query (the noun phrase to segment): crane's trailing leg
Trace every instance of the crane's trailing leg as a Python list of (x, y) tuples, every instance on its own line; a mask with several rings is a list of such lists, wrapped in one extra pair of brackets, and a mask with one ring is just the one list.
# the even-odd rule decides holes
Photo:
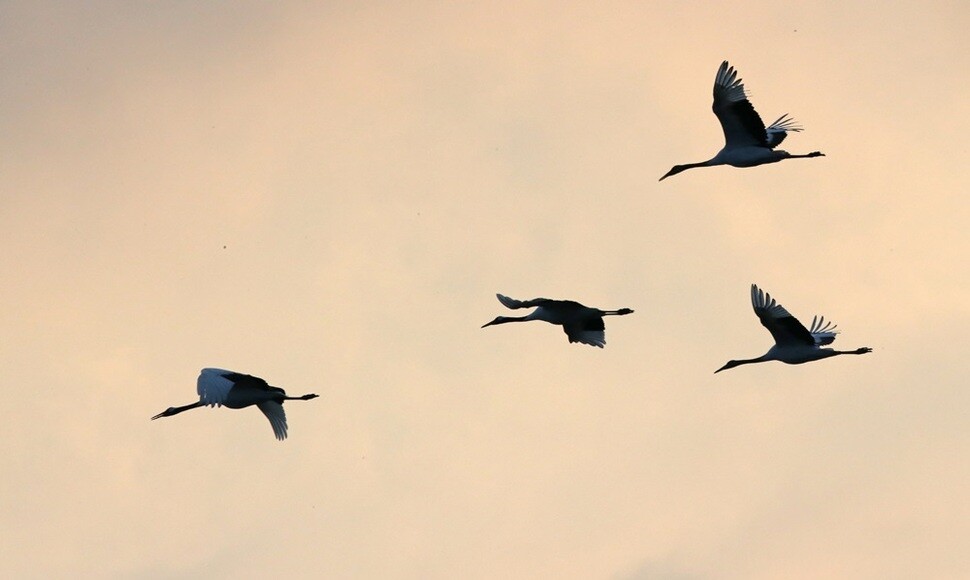
[(303, 396), (295, 397), (284, 397), (285, 400), (308, 400), (319, 397), (319, 395), (315, 394), (308, 394)]

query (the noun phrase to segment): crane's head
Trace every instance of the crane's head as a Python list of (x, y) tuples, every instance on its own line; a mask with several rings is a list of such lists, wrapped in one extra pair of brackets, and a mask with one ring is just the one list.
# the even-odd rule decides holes
[(721, 371), (730, 369), (745, 363), (746, 361), (730, 360), (723, 366), (717, 370), (713, 373), (716, 374)]
[(677, 174), (689, 168), (693, 167), (693, 165), (675, 165), (664, 175), (658, 181), (662, 181), (666, 178)]
[(177, 413), (177, 408), (171, 407), (164, 411), (152, 417), (151, 420), (154, 420), (163, 417), (167, 417), (173, 415)]
[(493, 320), (483, 325), (481, 328), (484, 328), (493, 325), (505, 323), (515, 320), (509, 317), (502, 316), (498, 316)]

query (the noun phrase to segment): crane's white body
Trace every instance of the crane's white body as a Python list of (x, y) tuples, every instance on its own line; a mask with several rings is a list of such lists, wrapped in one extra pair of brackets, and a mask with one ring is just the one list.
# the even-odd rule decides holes
[(863, 347), (853, 351), (841, 351), (821, 347), (831, 344), (837, 336), (836, 326), (830, 322), (826, 324), (823, 317), (814, 317), (810, 328), (806, 328), (782, 306), (752, 283), (751, 290), (751, 302), (755, 313), (776, 342), (766, 354), (754, 359), (740, 360), (731, 360), (715, 373), (744, 364), (772, 361), (778, 361), (788, 364), (800, 364), (844, 354), (865, 354), (871, 352), (871, 348)]
[(803, 130), (786, 114), (766, 127), (748, 99), (742, 80), (738, 78), (736, 70), (725, 61), (721, 65), (715, 78), (712, 108), (720, 123), (725, 137), (725, 145), (712, 159), (702, 162), (674, 166), (661, 180), (691, 168), (727, 165), (742, 168), (777, 162), (786, 159), (825, 156), (818, 151), (807, 154), (791, 154), (786, 151), (774, 149), (786, 138), (788, 131), (797, 132)]
[(277, 439), (282, 440), (286, 439), (288, 430), (285, 413), (282, 403), (286, 400), (307, 400), (318, 397), (314, 394), (297, 397), (288, 397), (284, 390), (270, 385), (260, 378), (227, 370), (215, 368), (204, 368), (198, 377), (197, 386), (198, 402), (181, 407), (173, 407), (151, 418), (154, 419), (169, 416), (194, 408), (205, 406), (217, 407), (222, 406), (233, 409), (239, 409), (255, 405), (268, 419)]
[(602, 348), (606, 345), (603, 317), (610, 315), (623, 315), (633, 313), (631, 309), (626, 308), (614, 311), (608, 311), (587, 307), (577, 302), (537, 298), (526, 301), (517, 300), (497, 293), (498, 300), (509, 309), (531, 308), (535, 307), (534, 311), (522, 317), (499, 317), (483, 326), (483, 328), (495, 324), (538, 320), (562, 326), (570, 342), (577, 342)]
[[(201, 402), (212, 407), (224, 406), (233, 409), (239, 409), (254, 405), (264, 414), (269, 421), (278, 440), (284, 440), (287, 436), (288, 428), (284, 409), (278, 393), (274, 391), (262, 379), (218, 368), (204, 368), (197, 381), (197, 391)], [(240, 377), (247, 376), (247, 380), (232, 380), (231, 377)]]

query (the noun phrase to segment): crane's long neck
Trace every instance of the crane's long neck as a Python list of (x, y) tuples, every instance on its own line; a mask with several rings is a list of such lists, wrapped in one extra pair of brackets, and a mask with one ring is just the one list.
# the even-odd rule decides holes
[(151, 418), (153, 420), (158, 418), (171, 416), (192, 409), (200, 407), (205, 405), (205, 402), (199, 401), (194, 403), (187, 405), (179, 407), (171, 407), (165, 411)]
[(199, 401), (185, 406), (171, 408), (166, 412), (166, 416), (170, 416), (192, 409), (204, 406), (203, 401)]
[(661, 181), (668, 177), (672, 176), (689, 169), (701, 167), (706, 167), (716, 165), (715, 159), (711, 159), (703, 162), (683, 164), (681, 165), (676, 165), (669, 171), (665, 175), (661, 177), (659, 181)]
[(519, 317), (514, 317), (500, 316), (488, 323), (487, 323), (481, 327), (484, 328), (489, 326), (513, 322), (535, 320), (535, 312), (528, 315)]
[(715, 371), (715, 374), (722, 371), (746, 364), (750, 364), (764, 362), (772, 360), (775, 360), (775, 358), (766, 354), (759, 357), (752, 359), (731, 360), (722, 367)]

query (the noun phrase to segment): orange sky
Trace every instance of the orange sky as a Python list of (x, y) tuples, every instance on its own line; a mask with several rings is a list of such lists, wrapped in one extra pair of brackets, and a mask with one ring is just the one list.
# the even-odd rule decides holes
[[(0, 575), (7, 577), (240, 578), (609, 578), (615, 580), (970, 577), (970, 488), (966, 329), (970, 322), (967, 179), (970, 10), (961, 2), (848, 3), (825, 0), (809, 4), (638, 2), (421, 4), (189, 3), (0, 3), (0, 302), (0, 355), (9, 397), (0, 432)], [(700, 168), (657, 183), (671, 165), (708, 159), (723, 143), (710, 103), (714, 74), (724, 58), (734, 63), (766, 121), (788, 112), (806, 128), (784, 143), (789, 152), (823, 151), (828, 156), (749, 169)], [(838, 348), (874, 347), (874, 354), (796, 366), (768, 363), (711, 374), (729, 359), (759, 357), (772, 343), (748, 303), (749, 284), (758, 283), (804, 322), (817, 312), (839, 323)], [(319, 400), (287, 403), (291, 438), (280, 444), (258, 410), (201, 409), (152, 423), (152, 414), (195, 400), (195, 376), (206, 365), (253, 373), (294, 394), (317, 392)], [(541, 323), (478, 328), (504, 310), (494, 293), (525, 299), (542, 296), (637, 312), (608, 322), (605, 350), (568, 344), (561, 330)]]

